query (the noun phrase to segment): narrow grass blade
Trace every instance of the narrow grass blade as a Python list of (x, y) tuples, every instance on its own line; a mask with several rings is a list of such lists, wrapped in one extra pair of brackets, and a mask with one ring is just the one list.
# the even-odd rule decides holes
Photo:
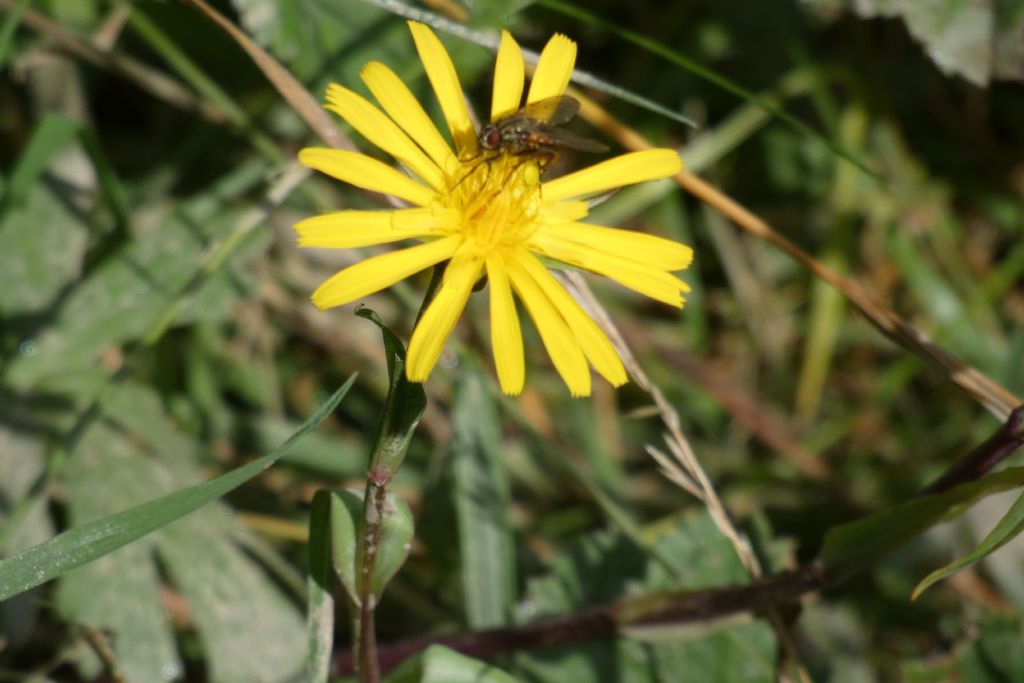
[(94, 131), (79, 121), (61, 114), (50, 113), (36, 126), (25, 150), (20, 157), (10, 177), (6, 191), (0, 201), (0, 215), (16, 204), (25, 200), (32, 189), (57, 155), (65, 150), (77, 138), (93, 165), (101, 191), (106, 197), (115, 221), (115, 231), (105, 239), (115, 243), (128, 233), (128, 211), (120, 181)]
[[(888, 554), (921, 534), (935, 524), (964, 511), (971, 505), (985, 496), (1011, 489), (1024, 486), (1024, 467), (1012, 467), (951, 489), (940, 494), (919, 497), (853, 522), (833, 528), (826, 536), (821, 558), (837, 577), (847, 576), (873, 564)], [(1020, 500), (1004, 521), (1010, 519), (1005, 528), (1001, 522), (997, 528), (1002, 536), (1015, 529), (1024, 510), (1017, 507), (1022, 505)]]
[[(496, 31), (474, 29), (430, 11), (411, 6), (394, 0), (362, 0), (368, 3), (399, 16), (425, 23), (440, 32), (457, 37), (496, 52), (500, 43), (500, 34)], [(694, 120), (643, 96), (595, 76), (577, 68), (572, 75), (572, 82), (607, 94), (688, 126), (697, 128), (698, 124)], [(536, 65), (539, 55), (529, 50), (523, 50), (527, 62)]]
[(622, 38), (689, 71), (695, 75), (743, 99), (756, 104), (798, 131), (824, 144), (834, 153), (850, 162), (875, 179), (881, 180), (880, 176), (863, 161), (849, 151), (842, 148), (775, 104), (762, 98), (735, 82), (719, 74), (681, 53), (641, 34), (608, 22), (597, 15), (561, 0), (539, 0), (538, 4), (550, 10), (598, 27)]
[(180, 518), (238, 487), (271, 466), (284, 455), (291, 445), (316, 426), (334, 410), (355, 382), (354, 374), (292, 436), (273, 452), (212, 480), (170, 494), (68, 531), (45, 543), (28, 549), (0, 562), (0, 601), (57, 577), (70, 570), (88, 563)]
[(18, 0), (15, 4), (7, 10), (7, 17), (0, 28), (0, 69), (6, 64), (7, 55), (14, 33), (29, 3), (29, 0)]
[(937, 582), (950, 576), (991, 554), (1016, 537), (1024, 530), (1024, 495), (1021, 495), (1007, 513), (975, 549), (958, 560), (929, 574), (914, 589), (912, 599), (916, 599), (928, 588)]
[(290, 106), (301, 116), (320, 138), (332, 146), (345, 149), (356, 149), (352, 143), (310, 93), (289, 70), (282, 66), (272, 55), (251, 39), (241, 30), (209, 5), (201, 0), (186, 0), (194, 6), (229, 35), (249, 56)]
[(212, 77), (198, 64), (191, 58), (186, 49), (176, 43), (163, 27), (136, 7), (131, 14), (129, 21), (130, 25), (167, 64), (218, 110), (223, 114), (226, 119), (243, 131), (252, 143), (267, 159), (279, 163), (285, 159), (277, 143), (260, 130), (254, 123), (241, 105)]
[(508, 483), (502, 453), (500, 424), (491, 398), (486, 392), (479, 366), (467, 360), (454, 400), (452, 418), (454, 430), (453, 451), (451, 458), (466, 617), (468, 625), (474, 629), (493, 627), (508, 623), (515, 599), (515, 559), (512, 534), (508, 520)]
[(0, 213), (9, 206), (23, 199), (38, 180), (56, 154), (60, 152), (79, 134), (82, 124), (72, 118), (59, 114), (48, 114), (36, 127), (28, 143), (8, 179), (6, 190), (0, 200)]
[(309, 527), (309, 563), (308, 592), (306, 680), (312, 683), (326, 682), (329, 676), (331, 651), (333, 646), (334, 612), (333, 586), (334, 582), (331, 554), (330, 523), (331, 493), (322, 489), (315, 494), (311, 505)]

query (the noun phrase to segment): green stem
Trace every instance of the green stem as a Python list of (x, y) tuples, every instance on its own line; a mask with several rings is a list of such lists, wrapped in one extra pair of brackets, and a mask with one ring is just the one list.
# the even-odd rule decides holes
[[(426, 405), (422, 387), (407, 380), (405, 376), (405, 353), (401, 343), (371, 310), (362, 314), (382, 327), (390, 379), (389, 391), (370, 457), (363, 500), (363, 523), (357, 551), (356, 568), (356, 596), (353, 653), (360, 682), (365, 683), (378, 683), (381, 676), (374, 625), (376, 604), (378, 597), (374, 584), (377, 555), (380, 543), (389, 486), (404, 459), (412, 433)], [(435, 266), (416, 319), (417, 325), (442, 283), (446, 262)]]

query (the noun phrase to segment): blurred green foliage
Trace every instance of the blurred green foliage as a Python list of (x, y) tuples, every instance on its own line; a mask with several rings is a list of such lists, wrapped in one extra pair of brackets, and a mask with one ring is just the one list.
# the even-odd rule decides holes
[[(354, 258), (346, 252), (297, 251), (289, 226), (316, 211), (371, 205), (351, 188), (311, 177), (277, 206), (265, 209), (266, 193), (311, 134), (233, 41), (184, 3), (90, 0), (3, 1), (0, 8), (0, 222), (0, 555), (9, 556), (64, 531), (237, 468), (280, 445), (356, 370), (360, 376), (338, 411), (272, 469), (218, 503), (39, 588), (0, 603), (0, 680), (106, 680), (96, 642), (107, 642), (126, 681), (282, 681), (299, 676), (306, 646), (302, 625), (309, 503), (318, 488), (361, 485), (389, 383), (378, 329), (346, 308), (319, 313), (307, 299), (318, 283)], [(681, 146), (687, 164), (834, 269), (850, 274), (931, 336), (1017, 394), (1024, 393), (1024, 62), (1021, 1), (594, 2), (586, 8), (604, 21), (662, 44), (779, 105), (880, 174), (876, 180), (753, 104), (604, 30), (538, 4), (437, 1), (416, 9), (446, 12), (483, 31), (507, 26), (531, 50), (560, 30), (580, 43), (578, 67), (699, 122), (696, 130), (605, 95), (601, 104), (659, 144)], [(883, 339), (830, 289), (769, 245), (757, 241), (665, 182), (624, 190), (600, 207), (595, 218), (694, 244), (697, 262), (684, 276), (694, 289), (682, 314), (633, 296), (608, 282), (591, 281), (646, 369), (678, 412), (698, 457), (767, 569), (775, 571), (815, 558), (828, 529), (904, 502), (994, 430), (996, 423), (939, 372)], [(662, 425), (640, 387), (599, 388), (589, 401), (570, 400), (527, 324), (528, 391), (516, 401), (500, 396), (490, 366), (484, 296), (477, 296), (427, 388), (428, 407), (392, 488), (413, 510), (417, 527), (409, 559), (385, 592), (377, 616), (380, 640), (512, 624), (656, 590), (706, 588), (751, 580), (702, 504), (663, 478), (643, 447), (661, 444)], [(1018, 541), (910, 602), (917, 581), (978, 545), (1014, 501), (998, 497), (921, 536), (790, 617), (800, 663), (815, 681), (1020, 680), (1023, 545)], [(767, 620), (627, 634), (617, 640), (499, 656), (489, 668), (437, 647), (395, 674), (395, 681), (441, 681), (449, 669), (476, 680), (553, 681), (773, 681), (782, 650)], [(331, 80), (364, 92), (357, 71), (372, 58), (394, 67), (436, 119), (439, 113), (402, 18), (358, 0), (225, 0), (217, 4), (319, 97)], [(486, 48), (442, 33), (476, 110), (487, 111), (492, 59)], [(408, 336), (427, 274), (367, 300), (391, 329)], [(342, 611), (335, 645), (344, 650), (351, 634)]]

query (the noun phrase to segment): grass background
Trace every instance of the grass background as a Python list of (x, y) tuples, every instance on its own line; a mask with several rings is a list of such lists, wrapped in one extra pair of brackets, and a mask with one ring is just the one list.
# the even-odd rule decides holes
[[(262, 202), (311, 133), (234, 41), (181, 2), (4, 1), (0, 38), (0, 520), (0, 549), (6, 556), (74, 527), (202, 481), (274, 449), (355, 371), (360, 377), (334, 416), (296, 445), (279, 465), (212, 506), (0, 606), (0, 680), (110, 680), (113, 661), (127, 680), (280, 681), (295, 676), (304, 658), (305, 554), (309, 501), (321, 486), (360, 485), (387, 383), (379, 329), (345, 308), (320, 314), (307, 300), (316, 285), (359, 254), (295, 249), (292, 223), (321, 210), (373, 206), (350, 188), (311, 176), (266, 215)], [(605, 24), (581, 21), (546, 3), (431, 3), (430, 9), (483, 30), (509, 26), (525, 48), (539, 49), (554, 30), (579, 42), (578, 67), (697, 121), (696, 129), (599, 92), (593, 96), (614, 115), (659, 144), (681, 146), (686, 163), (832, 269), (853, 275), (880, 300), (1011, 391), (1024, 392), (1024, 239), (1024, 108), (1021, 3), (892, 2), (882, 17), (862, 16), (840, 2), (644, 2), (587, 5)], [(646, 371), (664, 393), (726, 506), (768, 571), (814, 559), (827, 529), (909, 499), (999, 424), (942, 373), (884, 338), (838, 292), (669, 183), (622, 192), (595, 211), (595, 221), (663, 234), (695, 246), (692, 294), (682, 314), (590, 279)], [(664, 479), (643, 447), (661, 444), (664, 427), (636, 383), (615, 391), (600, 383), (590, 400), (571, 400), (527, 324), (528, 390), (516, 401), (499, 396), (489, 363), (485, 301), (478, 295), (427, 389), (430, 404), (393, 488), (413, 509), (417, 531), (410, 558), (385, 593), (377, 620), (381, 640), (512, 623), (663, 589), (698, 589), (750, 580), (702, 503)], [(974, 547), (1014, 499), (990, 498), (790, 615), (798, 662), (786, 661), (787, 675), (821, 681), (1002, 681), (1024, 679), (1020, 648), (1024, 545), (1012, 544), (911, 602), (910, 591), (923, 576)], [(318, 97), (331, 80), (358, 89), (358, 69), (371, 58), (387, 62), (438, 115), (403, 19), (368, 3), (331, 0), (236, 0), (216, 4)], [(781, 650), (766, 620), (508, 655), (495, 662), (524, 681), (773, 681)], [(825, 145), (734, 93), (615, 35), (618, 26), (680, 51), (718, 75), (767, 97), (878, 172), (873, 179)], [(479, 45), (442, 34), (477, 110), (488, 107), (492, 55)], [(427, 274), (366, 301), (406, 339)], [(336, 641), (343, 650), (350, 635), (341, 617)], [(610, 141), (583, 121), (573, 129)]]

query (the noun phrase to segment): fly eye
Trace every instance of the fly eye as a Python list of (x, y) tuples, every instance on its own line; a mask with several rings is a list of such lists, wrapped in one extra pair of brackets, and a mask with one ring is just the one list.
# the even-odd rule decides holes
[(501, 136), (500, 131), (495, 128), (491, 128), (485, 135), (484, 146), (489, 149), (493, 149), (497, 147), (501, 141)]

